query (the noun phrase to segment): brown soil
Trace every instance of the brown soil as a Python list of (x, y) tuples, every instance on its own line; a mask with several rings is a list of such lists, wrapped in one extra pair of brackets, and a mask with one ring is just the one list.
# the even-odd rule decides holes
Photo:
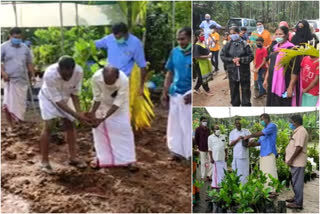
[[(2, 138), (1, 145), (1, 171), (2, 213), (23, 212), (51, 212), (95, 213), (104, 212), (182, 212), (186, 213), (191, 211), (191, 178), (190, 162), (179, 163), (166, 161), (169, 156), (165, 137), (166, 133), (167, 111), (156, 107), (155, 111), (156, 115), (152, 128), (135, 135), (139, 171), (134, 174), (123, 168), (114, 168), (95, 170), (88, 168), (84, 170), (79, 170), (67, 165), (68, 151), (66, 142), (59, 146), (53, 142), (50, 146), (50, 159), (56, 174), (50, 176), (39, 171), (39, 138), (41, 130), (41, 123), (37, 122), (26, 123), (16, 136), (10, 136), (4, 131), (6, 125), (3, 119), (1, 133)], [(80, 157), (89, 163), (94, 156), (92, 135), (90, 129), (80, 129), (77, 138)]]

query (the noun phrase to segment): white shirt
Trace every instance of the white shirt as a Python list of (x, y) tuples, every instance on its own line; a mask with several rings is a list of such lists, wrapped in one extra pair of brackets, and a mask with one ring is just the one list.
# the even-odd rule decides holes
[(219, 137), (214, 134), (213, 134), (208, 137), (208, 150), (212, 152), (212, 154), (214, 161), (225, 161), (225, 150), (227, 146), (227, 143), (224, 135), (220, 135)]
[[(242, 140), (240, 140), (234, 145), (233, 152), (233, 158), (234, 158), (242, 159), (249, 158), (249, 152), (248, 148), (244, 147), (242, 144)], [(251, 134), (249, 130), (242, 128), (240, 131), (236, 129), (232, 130), (229, 136), (229, 144), (230, 146), (231, 142), (238, 138), (240, 136), (247, 136)]]
[(129, 110), (129, 80), (127, 76), (121, 71), (119, 71), (119, 76), (115, 83), (112, 85), (107, 85), (104, 80), (103, 73), (103, 69), (100, 69), (93, 75), (92, 80), (92, 87), (93, 91), (94, 101), (101, 102), (99, 109), (102, 113), (102, 110), (104, 114), (110, 109), (112, 105), (115, 105), (119, 107), (118, 112), (128, 112)]
[(76, 65), (72, 76), (70, 80), (68, 81), (63, 80), (61, 76), (58, 71), (58, 63), (51, 65), (46, 69), (43, 79), (43, 83), (41, 87), (41, 90), (44, 95), (50, 100), (55, 103), (61, 101), (68, 102), (71, 96), (71, 94), (76, 95), (80, 95), (83, 76), (83, 72), (81, 67), (78, 65)]

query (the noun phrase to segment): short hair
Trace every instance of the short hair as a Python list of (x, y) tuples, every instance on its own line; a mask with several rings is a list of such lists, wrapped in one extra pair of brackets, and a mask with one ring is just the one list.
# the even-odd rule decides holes
[(303, 117), (302, 119), (301, 115), (297, 114), (297, 115), (290, 116), (292, 117), (290, 118), (293, 122), (298, 124), (301, 125), (303, 124)]
[(201, 118), (200, 116), (200, 121), (202, 121), (208, 118), (204, 117), (203, 115)]
[(240, 33), (240, 31), (239, 27), (235, 26), (233, 26), (229, 29), (232, 30), (233, 30), (237, 33)]
[(245, 27), (241, 27), (241, 31), (247, 31), (247, 28)]
[(240, 119), (239, 117), (235, 119), (235, 123), (237, 121), (241, 121), (241, 117)]
[(258, 41), (259, 41), (263, 43), (264, 41), (265, 40), (261, 37), (259, 37), (255, 40)]
[(259, 19), (259, 21), (258, 19), (256, 23), (260, 23), (264, 24), (263, 20), (261, 19)]
[(192, 31), (191, 28), (192, 27), (186, 26), (182, 28), (178, 31), (178, 34), (185, 32), (186, 35), (190, 38), (191, 38)]
[(60, 57), (58, 63), (60, 69), (63, 69), (70, 70), (75, 68), (75, 62), (73, 58), (69, 56), (65, 55), (65, 56)]
[(263, 118), (268, 120), (269, 122), (270, 120), (270, 115), (266, 113), (262, 114), (261, 113), (260, 117), (264, 117)]
[(289, 28), (285, 26), (281, 26), (276, 29), (278, 30), (279, 28), (282, 32), (283, 30), (283, 32), (287, 37), (289, 34)]
[(214, 24), (212, 24), (208, 27), (211, 29), (215, 29), (217, 26)]
[(112, 32), (113, 34), (124, 33), (128, 33), (128, 28), (126, 24), (122, 22), (118, 23), (117, 23), (113, 25), (112, 26)]
[(195, 33), (195, 37), (198, 37), (202, 32), (202, 30), (196, 30)]
[(9, 31), (10, 35), (18, 34), (22, 34), (22, 32), (20, 28), (16, 27), (13, 28)]

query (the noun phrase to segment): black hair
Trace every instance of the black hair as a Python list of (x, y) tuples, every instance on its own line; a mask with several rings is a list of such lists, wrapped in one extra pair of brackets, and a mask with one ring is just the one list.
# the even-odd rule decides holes
[(213, 24), (208, 27), (211, 29), (215, 29), (217, 27), (215, 26), (217, 25)]
[(186, 26), (186, 27), (181, 28), (178, 32), (178, 34), (185, 32), (186, 36), (187, 35), (190, 39), (191, 37), (192, 32), (191, 27)]
[(282, 32), (283, 30), (283, 32), (287, 37), (289, 34), (289, 28), (285, 26), (281, 26), (276, 29), (278, 30), (279, 28)]
[(126, 24), (122, 22), (118, 23), (117, 23), (113, 25), (112, 26), (112, 32), (113, 34), (124, 33), (128, 33), (128, 28)]
[(75, 62), (73, 58), (69, 56), (65, 55), (65, 56), (60, 57), (58, 63), (60, 69), (63, 69), (70, 70), (75, 68)]
[(238, 117), (238, 118), (235, 119), (235, 123), (237, 121), (240, 121), (242, 119)]
[(22, 32), (20, 28), (16, 27), (13, 28), (9, 31), (10, 35), (18, 34), (22, 34)]
[(302, 119), (301, 115), (297, 114), (297, 115), (290, 116), (292, 117), (290, 119), (295, 123), (301, 125), (303, 124), (303, 117)]
[(245, 27), (241, 27), (241, 31), (247, 31), (247, 28)]
[(258, 41), (259, 41), (263, 43), (264, 41), (265, 40), (261, 37), (259, 37), (255, 40)]
[(258, 19), (256, 23), (260, 23), (264, 24), (263, 20), (260, 19), (259, 21)]
[(269, 122), (270, 120), (270, 115), (266, 113), (262, 114), (261, 113), (260, 117), (264, 117), (263, 118), (268, 120)]
[(197, 36), (198, 38), (199, 36), (203, 31), (201, 30), (196, 30), (194, 34), (195, 34), (194, 39), (194, 43), (195, 45), (198, 40)]
[(234, 26), (230, 28), (230, 30), (234, 30), (236, 33), (240, 33), (240, 31), (239, 27), (235, 26)]
[(201, 118), (200, 116), (200, 121), (202, 121), (208, 118), (204, 117), (203, 115)]

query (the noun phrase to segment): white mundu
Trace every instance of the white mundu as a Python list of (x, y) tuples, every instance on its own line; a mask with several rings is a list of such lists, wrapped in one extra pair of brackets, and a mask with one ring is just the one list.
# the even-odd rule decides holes
[(43, 79), (43, 83), (39, 95), (39, 102), (41, 114), (43, 120), (50, 120), (56, 118), (66, 118), (74, 122), (75, 118), (64, 111), (55, 104), (61, 101), (67, 103), (72, 108), (74, 107), (70, 103), (71, 94), (76, 95), (80, 95), (83, 76), (82, 68), (78, 65), (76, 65), (72, 75), (71, 79), (67, 81), (63, 80), (61, 76), (58, 71), (58, 65), (57, 63), (48, 67), (45, 72)]
[(113, 85), (108, 85), (104, 82), (103, 69), (101, 69), (96, 72), (92, 78), (92, 84), (94, 100), (101, 103), (96, 113), (96, 118), (103, 118), (112, 105), (115, 105), (119, 107), (113, 114), (102, 122), (98, 127), (93, 129), (94, 144), (96, 152), (96, 156), (98, 167), (107, 167), (127, 165), (136, 162), (136, 157), (133, 131), (130, 123), (129, 102), (129, 81), (127, 76), (121, 71), (119, 71), (119, 77)]

